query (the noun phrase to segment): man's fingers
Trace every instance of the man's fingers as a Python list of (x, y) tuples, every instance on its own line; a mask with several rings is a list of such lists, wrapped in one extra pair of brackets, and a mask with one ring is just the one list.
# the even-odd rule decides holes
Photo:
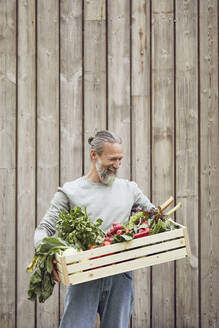
[(57, 271), (56, 268), (55, 264), (57, 263), (56, 260), (53, 260), (53, 270), (52, 268), (53, 276), (55, 281), (60, 282), (61, 281)]
[(53, 276), (55, 281), (60, 282), (61, 281), (59, 276), (56, 270), (55, 269), (54, 267), (52, 271), (53, 272)]

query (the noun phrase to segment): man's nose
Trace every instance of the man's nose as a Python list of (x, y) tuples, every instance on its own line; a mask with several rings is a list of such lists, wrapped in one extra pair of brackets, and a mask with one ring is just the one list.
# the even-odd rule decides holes
[(120, 161), (118, 159), (113, 165), (114, 168), (117, 169), (118, 169), (120, 165)]

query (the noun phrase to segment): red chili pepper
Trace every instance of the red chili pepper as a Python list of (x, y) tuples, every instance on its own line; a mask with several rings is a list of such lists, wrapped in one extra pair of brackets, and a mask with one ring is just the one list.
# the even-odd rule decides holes
[[(135, 239), (147, 236), (150, 232), (152, 230), (150, 228), (146, 228), (146, 229), (143, 230), (145, 231), (138, 232), (138, 233), (134, 235), (134, 239)], [(139, 229), (142, 230), (144, 229)]]

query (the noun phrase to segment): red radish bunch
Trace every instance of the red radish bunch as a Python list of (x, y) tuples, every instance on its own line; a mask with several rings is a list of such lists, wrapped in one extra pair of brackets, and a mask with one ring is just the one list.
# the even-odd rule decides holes
[(129, 232), (129, 228), (124, 226), (124, 225), (118, 222), (113, 222), (112, 227), (106, 234), (108, 236), (104, 240), (112, 243), (114, 241), (114, 237), (116, 236), (120, 236), (124, 234), (127, 234)]
[(104, 240), (110, 243), (120, 242), (122, 241), (140, 238), (148, 235), (151, 231), (151, 230), (148, 225), (148, 222), (147, 222), (144, 217), (143, 221), (142, 218), (135, 227), (135, 229), (130, 229), (129, 226), (126, 226), (118, 222), (114, 222), (111, 229), (107, 232), (107, 236)]

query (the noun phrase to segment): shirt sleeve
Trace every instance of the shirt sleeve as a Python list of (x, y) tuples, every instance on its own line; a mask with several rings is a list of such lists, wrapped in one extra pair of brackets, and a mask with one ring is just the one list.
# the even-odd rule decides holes
[(44, 216), (41, 220), (35, 231), (34, 236), (34, 242), (35, 248), (41, 242), (44, 237), (49, 237), (56, 233), (56, 221), (58, 217), (60, 212), (64, 209), (69, 212), (70, 208), (70, 207), (68, 198), (61, 187), (58, 187), (58, 190), (51, 201), (50, 206)]
[(144, 194), (135, 182), (131, 181), (133, 182), (131, 182), (134, 194), (134, 201), (133, 208), (140, 207), (145, 210), (149, 212), (153, 209), (155, 209), (156, 208)]

